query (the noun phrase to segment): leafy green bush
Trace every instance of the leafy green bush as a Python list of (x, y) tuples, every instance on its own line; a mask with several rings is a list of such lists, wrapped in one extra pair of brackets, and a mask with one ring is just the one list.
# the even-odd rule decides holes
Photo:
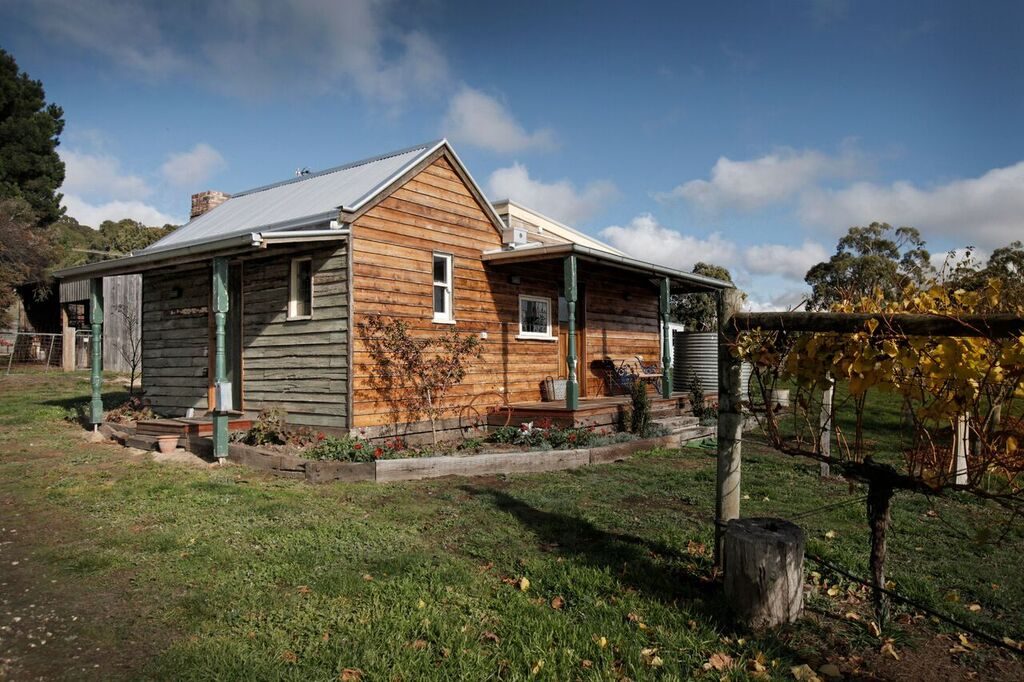
[(309, 459), (351, 462), (367, 462), (383, 459), (391, 459), (408, 456), (413, 453), (407, 450), (404, 440), (400, 438), (389, 439), (376, 443), (357, 437), (345, 436), (327, 436), (305, 450), (302, 454)]
[(595, 439), (593, 427), (570, 427), (562, 428), (551, 424), (550, 420), (540, 420), (535, 427), (534, 422), (523, 423), (519, 426), (508, 426), (496, 428), (490, 435), (488, 439), (492, 443), (511, 444), (529, 447), (546, 447), (550, 449), (568, 449), (582, 447), (588, 447)]
[(717, 419), (718, 407), (718, 403), (714, 402), (710, 404), (707, 402), (701, 377), (695, 372), (691, 373), (690, 390), (690, 396), (691, 408), (693, 415), (699, 419), (702, 424), (707, 424)]
[(641, 381), (633, 381), (630, 388), (631, 403), (630, 426), (630, 431), (636, 434), (642, 435), (646, 435), (650, 426), (651, 418), (650, 400), (647, 391), (647, 387), (645, 383)]
[(298, 447), (303, 447), (315, 442), (323, 441), (324, 437), (323, 433), (315, 433), (307, 427), (288, 425), (287, 420), (287, 414), (282, 408), (272, 407), (261, 411), (252, 425), (239, 439), (243, 443), (254, 446), (271, 445), (290, 445)]

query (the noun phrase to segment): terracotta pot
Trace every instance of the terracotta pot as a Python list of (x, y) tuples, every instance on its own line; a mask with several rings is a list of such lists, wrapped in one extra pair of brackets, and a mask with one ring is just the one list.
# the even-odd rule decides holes
[(159, 451), (163, 454), (172, 454), (177, 448), (179, 439), (179, 435), (168, 435), (158, 436), (157, 444)]

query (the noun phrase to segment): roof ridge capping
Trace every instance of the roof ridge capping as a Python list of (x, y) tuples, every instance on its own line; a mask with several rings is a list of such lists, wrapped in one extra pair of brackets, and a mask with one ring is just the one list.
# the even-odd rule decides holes
[(431, 149), (447, 141), (446, 138), (439, 138), (424, 143), (389, 152), (311, 173), (241, 191), (230, 195), (230, 199), (249, 195), (287, 185), (292, 184), (373, 163), (419, 150), (426, 150)]

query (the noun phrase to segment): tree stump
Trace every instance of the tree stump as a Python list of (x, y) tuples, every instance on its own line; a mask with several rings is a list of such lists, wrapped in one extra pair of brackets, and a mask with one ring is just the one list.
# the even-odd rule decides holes
[(803, 566), (805, 543), (805, 534), (797, 525), (781, 519), (763, 518), (747, 518), (729, 521), (724, 538), (724, 588), (727, 599), (734, 611), (744, 624), (753, 629), (769, 628), (792, 622), (801, 616), (803, 608)]

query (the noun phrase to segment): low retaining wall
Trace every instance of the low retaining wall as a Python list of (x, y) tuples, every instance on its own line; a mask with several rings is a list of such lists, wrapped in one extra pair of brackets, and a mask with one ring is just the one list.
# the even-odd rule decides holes
[[(585, 449), (516, 452), (496, 452), (471, 455), (427, 457), (380, 460), (362, 463), (310, 460), (295, 456), (270, 452), (242, 444), (230, 443), (228, 460), (237, 463), (285, 477), (305, 480), (310, 483), (373, 481), (382, 483), (426, 479), (447, 476), (469, 476), (548, 472), (624, 460), (639, 451), (662, 447), (680, 447), (680, 436), (676, 434), (660, 437), (612, 444)], [(212, 450), (209, 439), (192, 438), (189, 442), (189, 450), (208, 457)]]

